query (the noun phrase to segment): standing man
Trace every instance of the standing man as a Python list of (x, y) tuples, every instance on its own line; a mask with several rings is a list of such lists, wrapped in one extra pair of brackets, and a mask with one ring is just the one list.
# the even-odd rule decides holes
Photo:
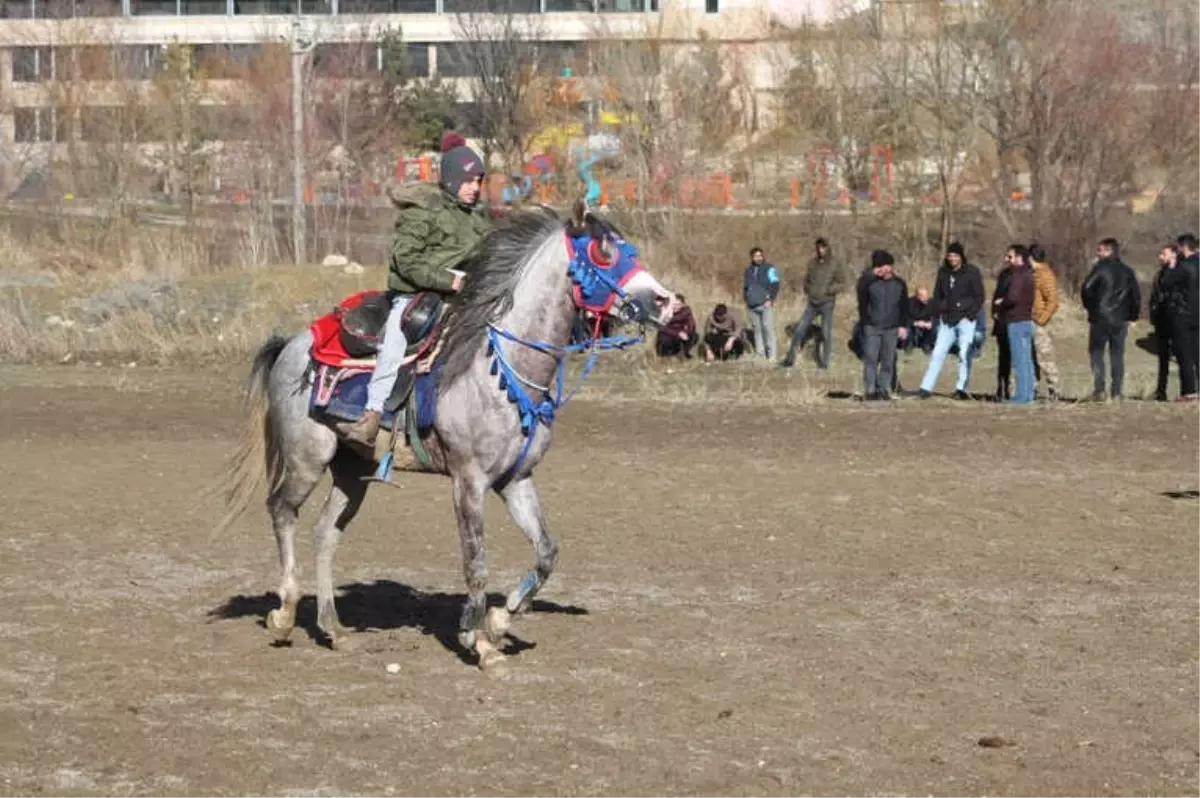
[(1004, 321), (1002, 334), (1007, 335), (1009, 352), (1016, 375), (1016, 389), (1010, 400), (1010, 404), (1025, 405), (1034, 402), (1035, 380), (1033, 360), (1032, 341), (1034, 324), (1032, 318), (1036, 292), (1035, 278), (1030, 267), (1028, 250), (1023, 245), (1011, 245), (1005, 255), (1005, 263), (1009, 273), (1005, 292), (995, 299), (996, 309)]
[(957, 342), (959, 363), (955, 399), (969, 399), (966, 389), (970, 379), (972, 352), (978, 318), (984, 307), (985, 299), (982, 275), (978, 268), (966, 261), (964, 247), (958, 242), (952, 242), (948, 248), (945, 260), (937, 275), (933, 300), (937, 329), (935, 343), (928, 367), (920, 386), (920, 398), (925, 399), (931, 396), (950, 348)]
[[(1176, 341), (1175, 326), (1180, 319), (1182, 282), (1186, 281), (1186, 277), (1180, 280), (1182, 273), (1178, 268), (1181, 253), (1173, 244), (1162, 248), (1158, 254), (1158, 267), (1150, 293), (1150, 321), (1154, 329), (1154, 336), (1158, 341), (1158, 383), (1154, 392), (1154, 401), (1166, 402), (1166, 386), (1171, 376), (1171, 355), (1173, 351), (1180, 364), (1180, 398), (1195, 393), (1195, 375), (1189, 360), (1186, 342)], [(1187, 336), (1187, 325), (1183, 324), (1182, 334)]]
[(779, 292), (780, 278), (774, 265), (766, 262), (763, 250), (759, 247), (755, 247), (750, 250), (751, 263), (744, 272), (743, 294), (754, 335), (754, 344), (757, 355), (774, 361), (777, 345), (775, 325), (774, 302)]
[(828, 243), (823, 237), (815, 240), (815, 257), (808, 262), (803, 282), (803, 290), (806, 296), (806, 307), (794, 330), (789, 349), (780, 365), (789, 368), (794, 366), (797, 353), (804, 341), (810, 327), (817, 317), (821, 318), (823, 346), (819, 350), (819, 369), (828, 370), (832, 348), (832, 338), (836, 297), (845, 288), (845, 275), (842, 265), (831, 253)]
[(1053, 341), (1048, 328), (1059, 306), (1059, 295), (1056, 277), (1048, 262), (1045, 251), (1039, 244), (1033, 243), (1029, 250), (1035, 283), (1035, 295), (1032, 316), (1034, 324), (1033, 336), (1036, 358), (1035, 360), (1046, 380), (1048, 398), (1052, 401), (1059, 399), (1059, 372), (1055, 359)]
[(862, 332), (864, 397), (867, 401), (891, 399), (898, 342), (907, 338), (908, 312), (907, 284), (894, 274), (894, 258), (885, 249), (872, 252), (871, 269), (863, 273), (857, 285), (858, 308)]
[[(1200, 380), (1200, 254), (1198, 250), (1197, 235), (1188, 232), (1176, 238), (1180, 252), (1179, 267), (1183, 269), (1187, 276), (1188, 289), (1184, 312), (1186, 316), (1189, 345), (1184, 353), (1191, 358), (1190, 372)], [(1185, 401), (1198, 401), (1194, 392), (1180, 398)]]
[(1111, 361), (1111, 398), (1120, 400), (1123, 396), (1124, 355), (1129, 323), (1137, 320), (1140, 314), (1141, 294), (1136, 276), (1132, 269), (1120, 260), (1118, 240), (1106, 237), (1097, 246), (1097, 260), (1082, 286), (1081, 297), (1086, 310), (1089, 324), (1088, 346), (1093, 375), (1092, 401), (1103, 401), (1105, 397), (1105, 368), (1104, 355), (1107, 348)]

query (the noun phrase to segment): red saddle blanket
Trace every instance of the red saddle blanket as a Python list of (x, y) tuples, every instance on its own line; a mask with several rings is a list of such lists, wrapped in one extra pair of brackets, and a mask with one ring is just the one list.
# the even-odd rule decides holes
[(312, 358), (319, 363), (339, 368), (346, 367), (369, 371), (374, 369), (375, 358), (354, 358), (345, 350), (340, 334), (342, 317), (344, 313), (360, 304), (366, 297), (378, 294), (378, 290), (372, 289), (362, 291), (347, 297), (331, 312), (319, 318), (310, 325), (310, 331), (313, 337)]

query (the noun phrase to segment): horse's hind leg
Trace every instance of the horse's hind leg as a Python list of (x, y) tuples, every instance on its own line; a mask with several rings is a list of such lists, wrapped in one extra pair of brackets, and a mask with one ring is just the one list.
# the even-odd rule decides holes
[(508, 596), (503, 610), (496, 608), (489, 612), (485, 628), (494, 643), (498, 646), (512, 616), (529, 608), (533, 599), (548, 579), (555, 568), (558, 550), (557, 544), (548, 533), (537, 490), (531, 476), (510, 483), (500, 492), (508, 508), (511, 517), (533, 545), (536, 559), (534, 569), (527, 573), (520, 583)]
[(330, 491), (314, 529), (314, 542), (316, 553), (318, 627), (328, 636), (333, 649), (343, 649), (349, 647), (350, 633), (341, 624), (336, 611), (333, 583), (333, 559), (342, 533), (360, 509), (368, 484), (362, 479), (373, 471), (373, 464), (343, 448), (339, 450), (330, 465), (332, 484)]
[(267, 614), (266, 625), (279, 642), (287, 641), (294, 627), (300, 592), (296, 577), (295, 536), (299, 509), (307, 499), (318, 482), (323, 469), (314, 473), (299, 467), (289, 467), (286, 472), (283, 481), (269, 495), (267, 502), (279, 553), (281, 573), (281, 581), (278, 593), (281, 604), (280, 608), (272, 610)]

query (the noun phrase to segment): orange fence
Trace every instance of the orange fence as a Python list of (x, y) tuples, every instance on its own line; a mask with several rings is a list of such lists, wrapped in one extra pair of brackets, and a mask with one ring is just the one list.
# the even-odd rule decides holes
[[(733, 181), (731, 174), (719, 173), (700, 178), (686, 177), (672, 179), (659, 176), (649, 182), (620, 176), (599, 177), (600, 206), (731, 210), (747, 208), (789, 210), (793, 211), (850, 206), (851, 192), (837, 176), (843, 162), (842, 153), (832, 150), (822, 150), (807, 155), (805, 173), (782, 178), (775, 193)], [(866, 169), (867, 188), (853, 193), (858, 204), (890, 205), (892, 201), (893, 163), (891, 148), (873, 147), (862, 152)], [(437, 178), (433, 157), (397, 158), (394, 175), (395, 182), (430, 181)], [(557, 206), (569, 200), (553, 175), (526, 174), (531, 181), (531, 198), (540, 203)], [(502, 203), (511, 181), (505, 174), (495, 173), (488, 176), (484, 189), (485, 195), (491, 203)], [(353, 203), (382, 196), (382, 185), (369, 180), (352, 187), (351, 196), (342, 198)], [(336, 193), (309, 185), (304, 192), (304, 202), (323, 204), (337, 200)], [(229, 191), (229, 198), (236, 202), (249, 201), (250, 193), (240, 188)]]

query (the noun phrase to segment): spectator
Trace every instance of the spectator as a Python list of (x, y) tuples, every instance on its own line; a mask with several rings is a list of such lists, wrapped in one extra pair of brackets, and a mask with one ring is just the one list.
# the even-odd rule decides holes
[[(1184, 362), (1187, 358), (1186, 342), (1181, 349), (1180, 342), (1176, 342), (1175, 323), (1178, 318), (1177, 309), (1180, 304), (1181, 271), (1177, 269), (1181, 253), (1175, 245), (1163, 246), (1158, 255), (1158, 267), (1150, 292), (1150, 322), (1154, 329), (1158, 359), (1158, 384), (1154, 393), (1154, 401), (1166, 402), (1166, 387), (1171, 375), (1171, 353), (1174, 351), (1180, 365), (1180, 398), (1195, 392), (1194, 374), (1189, 374), (1190, 366), (1184, 368)], [(1187, 336), (1187, 329), (1183, 328), (1183, 335)]]
[(821, 317), (821, 335), (824, 345), (818, 347), (820, 369), (828, 370), (831, 350), (836, 298), (845, 289), (845, 274), (841, 263), (833, 256), (825, 239), (819, 237), (815, 242), (815, 257), (808, 262), (802, 288), (806, 296), (806, 307), (792, 334), (789, 349), (780, 365), (789, 368), (794, 366), (798, 350), (804, 345), (810, 328), (817, 317)]
[(777, 346), (774, 313), (774, 302), (778, 295), (780, 280), (775, 266), (765, 261), (765, 254), (759, 246), (750, 250), (751, 263), (744, 272), (743, 297), (748, 309), (750, 325), (753, 330), (755, 351), (760, 356), (774, 361)]
[(1119, 242), (1112, 238), (1106, 238), (1097, 244), (1097, 260), (1086, 278), (1081, 290), (1081, 298), (1088, 315), (1089, 329), (1088, 346), (1093, 375), (1092, 401), (1103, 401), (1105, 397), (1105, 368), (1104, 355), (1107, 348), (1111, 361), (1111, 395), (1113, 399), (1122, 399), (1124, 371), (1124, 352), (1129, 323), (1138, 320), (1141, 303), (1141, 293), (1136, 276), (1132, 269), (1120, 260)]
[(1029, 252), (1023, 245), (1011, 245), (1005, 255), (1007, 277), (1004, 293), (998, 295), (994, 301), (994, 306), (1003, 322), (997, 324), (997, 329), (1003, 328), (1008, 340), (1008, 347), (1017, 377), (1017, 389), (1009, 402), (1020, 405), (1031, 404), (1034, 400), (1035, 375), (1033, 361), (1033, 326), (1032, 315), (1036, 292), (1035, 278), (1030, 266)]
[(1033, 243), (1029, 249), (1036, 290), (1032, 315), (1034, 325), (1034, 356), (1035, 370), (1046, 376), (1047, 396), (1052, 402), (1059, 397), (1059, 371), (1056, 363), (1052, 337), (1049, 331), (1049, 326), (1059, 306), (1059, 296), (1056, 276), (1048, 263), (1045, 251), (1039, 244)]
[[(1187, 318), (1187, 332), (1190, 345), (1184, 352), (1191, 362), (1190, 372), (1200, 380), (1200, 328), (1200, 254), (1198, 250), (1197, 236), (1191, 233), (1187, 233), (1178, 237), (1177, 244), (1180, 250), (1179, 266), (1185, 270), (1188, 284), (1187, 301), (1183, 304), (1184, 310), (1180, 313)], [(1197, 395), (1193, 394), (1181, 397), (1183, 401), (1197, 402)]]
[(997, 364), (997, 384), (995, 400), (1000, 402), (1007, 401), (1011, 398), (1012, 355), (1007, 332), (1006, 315), (1003, 301), (1010, 288), (1013, 266), (1009, 250), (1004, 257), (1004, 266), (996, 276), (996, 283), (990, 308), (993, 324), (992, 334), (996, 339), (998, 351)]
[(724, 303), (716, 305), (706, 322), (703, 341), (701, 347), (706, 362), (717, 360), (737, 359), (743, 354), (744, 344), (736, 319)]
[(982, 276), (978, 269), (967, 261), (961, 243), (954, 242), (948, 247), (945, 260), (938, 273), (933, 300), (934, 315), (937, 323), (935, 343), (929, 364), (920, 387), (920, 398), (931, 396), (950, 348), (957, 342), (959, 352), (959, 366), (955, 396), (959, 399), (969, 399), (966, 389), (969, 381), (977, 319), (983, 309), (985, 300)]
[(894, 259), (887, 251), (877, 250), (872, 253), (871, 268), (863, 272), (857, 285), (858, 309), (862, 332), (864, 398), (869, 401), (891, 398), (889, 394), (894, 384), (897, 342), (907, 337), (908, 312), (907, 303), (907, 285), (894, 272)]
[(668, 323), (661, 328), (656, 337), (656, 350), (659, 357), (680, 357), (691, 359), (693, 349), (697, 342), (696, 323), (692, 310), (687, 304), (684, 295), (677, 294), (677, 309)]
[[(998, 275), (991, 308), (994, 325), (992, 335), (996, 338), (998, 350), (997, 373), (997, 388), (994, 400), (999, 402), (1008, 401), (1012, 398), (1011, 389), (1011, 380), (1013, 368), (1013, 356), (1007, 329), (1009, 307), (1002, 302), (1010, 290), (1015, 260), (1011, 258), (1012, 248), (1004, 256), (1005, 265)], [(1040, 378), (1036, 354), (1032, 354), (1035, 379)]]
[(916, 348), (928, 355), (933, 350), (935, 335), (935, 321), (928, 288), (920, 286), (908, 301), (908, 316), (911, 324), (910, 331), (902, 347), (907, 351)]

